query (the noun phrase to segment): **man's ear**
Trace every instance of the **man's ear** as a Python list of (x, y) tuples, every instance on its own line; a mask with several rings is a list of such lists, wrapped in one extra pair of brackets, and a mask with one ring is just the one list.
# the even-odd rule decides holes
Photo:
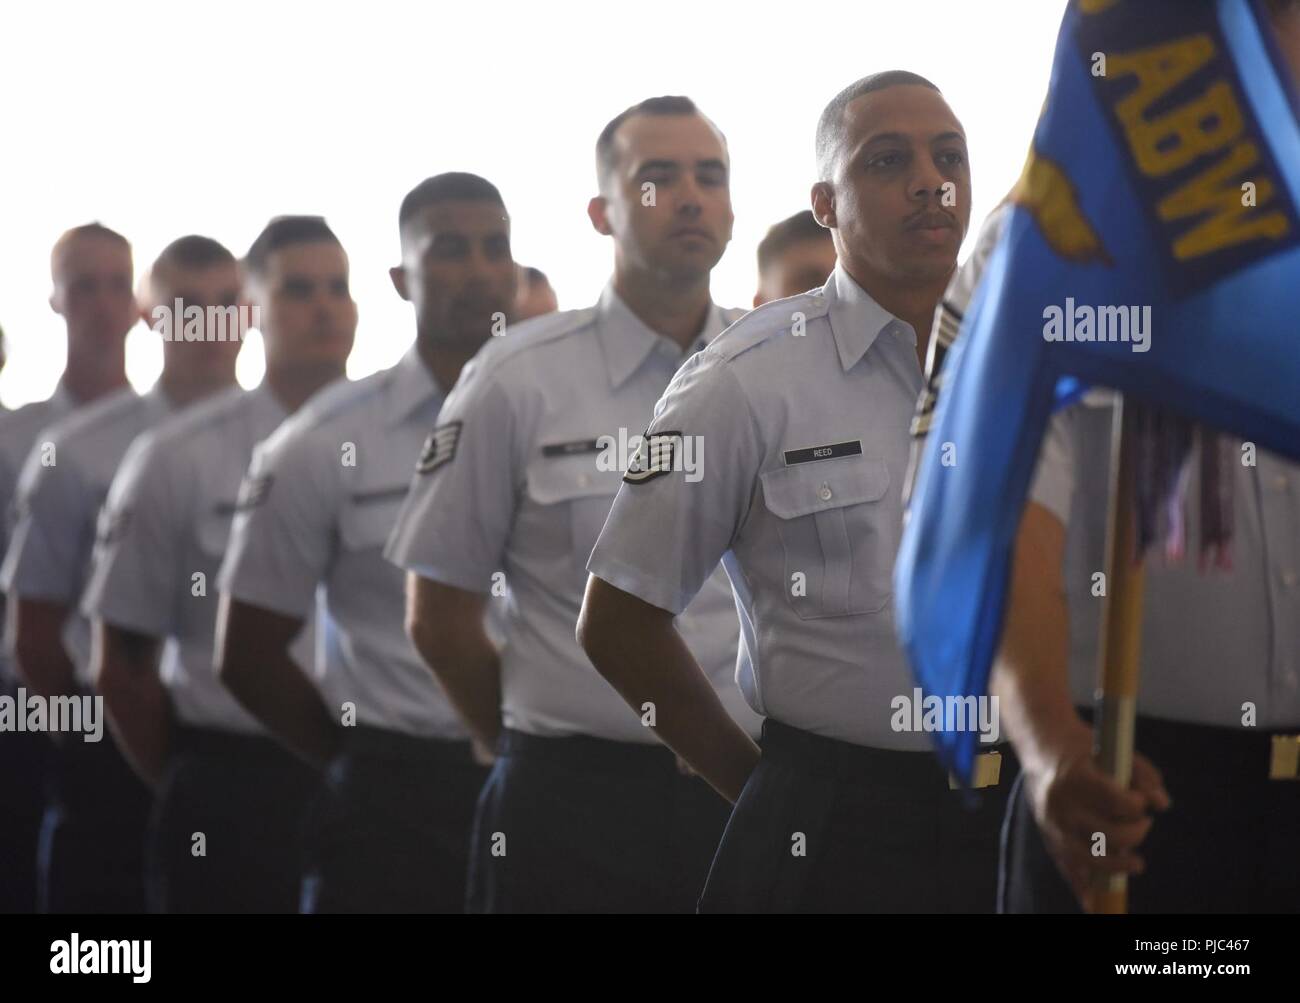
[(53, 289), (48, 298), (48, 304), (53, 312), (61, 316), (63, 313), (61, 299), (57, 289)]
[(389, 269), (389, 276), (395, 290), (401, 299), (405, 301), (410, 301), (407, 282), (407, 277), (404, 268), (400, 266), (394, 266)]
[(817, 182), (812, 187), (810, 195), (811, 209), (815, 219), (821, 225), (832, 230), (837, 227), (832, 186), (826, 182)]
[(602, 195), (596, 195), (589, 201), (587, 209), (588, 215), (594, 229), (599, 233), (608, 236), (613, 234), (608, 219), (608, 200)]

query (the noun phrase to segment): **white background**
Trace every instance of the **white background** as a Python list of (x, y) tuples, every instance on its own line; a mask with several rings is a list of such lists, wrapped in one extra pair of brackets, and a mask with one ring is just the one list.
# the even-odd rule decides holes
[[(386, 269), (398, 259), (396, 212), (403, 194), (425, 176), (448, 170), (473, 170), (499, 185), (512, 215), (515, 259), (548, 272), (564, 310), (593, 302), (611, 268), (611, 249), (586, 220), (585, 205), (594, 190), (593, 145), (602, 126), (623, 108), (651, 95), (687, 94), (729, 137), (736, 222), (734, 240), (714, 275), (714, 296), (724, 306), (749, 306), (756, 285), (754, 249), (769, 225), (808, 204), (814, 124), (823, 106), (840, 88), (868, 73), (896, 67), (920, 72), (940, 86), (968, 132), (975, 189), (972, 231), (1017, 178), (1044, 95), (1064, 0), (693, 0), (544, 2), (290, 2), (279, 0), (53, 2), (0, 6), (0, 322), (9, 337), (9, 363), (0, 378), (0, 400), (11, 407), (49, 395), (65, 359), (61, 321), (49, 310), (49, 247), (64, 228), (97, 218), (133, 241), (138, 271), (176, 236), (192, 232), (214, 236), (241, 256), (270, 215), (313, 212), (327, 216), (349, 252), (361, 321), (348, 372), (355, 378), (394, 363), (413, 335), (413, 315), (391, 289)], [(148, 387), (162, 366), (156, 335), (138, 325), (128, 344), (128, 374), (138, 389)], [(251, 387), (261, 376), (261, 350), (254, 333), (240, 358), (240, 382)]]

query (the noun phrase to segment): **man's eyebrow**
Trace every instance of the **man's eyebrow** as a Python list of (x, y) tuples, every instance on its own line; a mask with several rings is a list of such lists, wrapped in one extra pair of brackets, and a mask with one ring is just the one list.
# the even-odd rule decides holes
[(640, 174), (652, 170), (669, 170), (679, 168), (680, 164), (677, 161), (665, 159), (652, 159), (639, 162), (636, 166), (636, 173)]
[[(904, 133), (898, 132), (882, 132), (867, 137), (861, 144), (859, 149), (863, 149), (871, 145), (881, 142), (897, 142), (907, 144), (912, 143), (912, 137)], [(935, 143), (957, 140), (965, 143), (965, 137), (961, 132), (954, 130), (948, 130), (931, 138), (928, 142)]]
[(884, 132), (874, 134), (869, 136), (860, 144), (859, 150), (873, 144), (886, 141), (892, 142), (911, 143), (911, 137), (903, 133), (897, 132)]
[(726, 170), (728, 165), (720, 158), (707, 158), (696, 161), (696, 168), (716, 168)]

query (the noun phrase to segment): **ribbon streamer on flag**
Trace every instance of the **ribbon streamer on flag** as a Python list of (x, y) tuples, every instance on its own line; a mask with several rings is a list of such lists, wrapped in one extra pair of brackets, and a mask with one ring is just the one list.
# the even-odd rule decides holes
[[(948, 357), (895, 571), (898, 632), (923, 690), (941, 697), (982, 695), (1000, 638), (1013, 544), (1045, 426), (1053, 410), (1074, 401), (1089, 384), (1114, 388), (1145, 407), (1152, 422), (1180, 419), (1148, 439), (1151, 474), (1137, 529), (1152, 539), (1171, 520), (1160, 501), (1192, 441), (1185, 421), (1200, 423), (1293, 458), (1300, 458), (1300, 329), (1294, 303), (1300, 280), (1300, 139), (1295, 91), (1272, 42), (1265, 12), (1250, 0), (1071, 0), (1060, 31), (1049, 93), (1005, 229)], [(1203, 545), (1222, 547), (1230, 524), (1231, 499), (1223, 494), (1231, 441), (1215, 434), (1201, 443), (1215, 461), (1201, 501), (1212, 514)], [(977, 736), (968, 731), (938, 733), (939, 755), (961, 778), (969, 776)], [(956, 463), (943, 464), (944, 444), (951, 444)]]

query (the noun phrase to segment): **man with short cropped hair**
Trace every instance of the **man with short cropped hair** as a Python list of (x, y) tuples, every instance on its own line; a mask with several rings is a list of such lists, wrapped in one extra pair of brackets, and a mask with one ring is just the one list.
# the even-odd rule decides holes
[[(358, 315), (350, 293), (347, 256), (332, 230), (321, 217), (286, 216), (268, 222), (245, 257), (241, 303), (257, 317), (266, 357), (265, 379), (249, 392), (234, 385), (136, 441), (123, 461), (105, 506), (101, 539), (82, 607), (95, 621), (95, 675), (114, 727), (135, 769), (156, 791), (147, 852), (149, 908), (161, 912), (295, 912), (301, 871), (300, 829), (305, 805), (316, 791), (317, 774), (280, 747), (222, 686), (212, 665), (218, 597), (215, 581), (235, 511), (261, 502), (265, 485), (239, 490), (254, 447), (321, 387), (343, 377)], [(313, 634), (310, 626), (298, 637), (300, 664), (310, 668)], [(222, 349), (232, 382), (235, 347)]]
[[(52, 396), (0, 416), (0, 557), (7, 550), (13, 519), (12, 504), (19, 472), (39, 433), (76, 409), (126, 385), (124, 341), (137, 316), (132, 290), (133, 267), (130, 245), (123, 236), (97, 222), (72, 228), (59, 237), (51, 253), (52, 292), (48, 302), (65, 323), (66, 366)], [(32, 732), (0, 731), (0, 802), (8, 807), (0, 816), (0, 858), (10, 863), (0, 870), (0, 912), (32, 912), (38, 904), (37, 872), (38, 836), (46, 804), (45, 780), (50, 744), (44, 735)], [(12, 664), (8, 603), (2, 603), (5, 639), (0, 654), (0, 692), (16, 699), (20, 682)], [(108, 896), (104, 908), (138, 908), (138, 898), (128, 892), (125, 897)]]
[[(817, 128), (817, 178), (810, 191), (813, 214), (832, 233), (839, 264), (821, 289), (760, 306), (683, 365), (657, 404), (648, 435), (671, 447), (697, 436), (706, 444), (704, 468), (694, 480), (671, 468), (649, 478), (626, 477), (593, 552), (578, 636), (595, 666), (632, 707), (658, 707), (658, 735), (734, 806), (700, 902), (701, 911), (991, 912), (994, 908), (998, 833), (1005, 788), (996, 777), (997, 752), (985, 752), (984, 802), (972, 813), (932, 754), (929, 735), (912, 727), (913, 682), (894, 633), (891, 575), (902, 529), (901, 488), (930, 319), (954, 269), (970, 213), (970, 177), (963, 129), (936, 86), (916, 74), (893, 70), (856, 81), (828, 103)], [(721, 560), (731, 579), (741, 620), (740, 686), (752, 708), (765, 716), (761, 751), (713, 699), (674, 622)]]
[[(164, 368), (155, 387), (142, 396), (126, 385), (42, 432), (24, 467), (17, 490), (15, 527), (0, 577), (13, 608), (13, 642), (18, 670), (28, 689), (47, 699), (91, 694), (92, 688), (90, 627), (76, 607), (89, 574), (98, 513), (118, 464), (135, 436), (223, 384), (223, 374), (211, 364), (211, 346), (173, 341), (164, 343)], [(81, 735), (55, 736), (51, 798), (42, 833), (43, 908), (54, 912), (140, 907), (140, 841), (148, 793), (130, 773), (111, 738), (86, 744)], [(186, 237), (168, 246), (155, 265), (149, 285), (164, 295), (139, 305), (139, 315), (151, 321), (158, 306), (173, 310), (176, 295), (194, 286), (202, 290), (202, 301), (233, 302), (237, 288), (233, 259), (219, 244), (202, 237)], [(129, 249), (100, 235), (105, 254), (115, 248), (119, 263), (98, 307), (72, 305), (87, 289), (76, 282), (63, 293), (69, 310), (85, 308), (88, 338), (111, 357), (122, 349), (125, 319), (120, 303), (124, 281), (129, 291)], [(224, 382), (233, 381), (233, 356)]]
[[(725, 820), (726, 804), (655, 741), (652, 728), (671, 708), (644, 708), (633, 717), (591, 666), (572, 635), (586, 578), (585, 563), (625, 470), (635, 461), (619, 449), (643, 429), (652, 405), (678, 366), (740, 314), (718, 308), (709, 293), (710, 274), (732, 235), (728, 152), (718, 128), (686, 97), (662, 97), (642, 102), (611, 120), (596, 142), (598, 192), (587, 211), (595, 230), (614, 239), (614, 274), (595, 307), (536, 318), (490, 341), (464, 369), (419, 460), (415, 481), (388, 546), (390, 559), (409, 571), (408, 618), (413, 640), (475, 737), (496, 748), (497, 758), (479, 803), (471, 849), (470, 910), (495, 912), (691, 911)], [(683, 630), (709, 676), (702, 685), (741, 721), (742, 733), (757, 733), (757, 720), (745, 709), (733, 681), (737, 629), (735, 607), (725, 581), (717, 576), (682, 619)], [(482, 624), (489, 603), (504, 603), (505, 645), (498, 651)]]
[[(496, 186), (475, 175), (456, 172), (428, 178), (406, 195), (398, 214), (402, 263), (390, 270), (394, 288), (415, 309), (416, 340), (396, 366), (360, 381), (339, 383), (316, 396), (259, 448), (248, 475), (250, 483), (266, 483), (263, 498), (237, 516), (219, 582), (224, 594), (218, 662), (222, 676), (243, 705), (298, 756), (326, 771), (326, 790), (308, 828), (308, 866), (301, 905), (304, 912), (463, 912), (470, 825), (486, 772), (472, 751), (467, 729), (402, 629), (404, 575), (382, 556), (424, 441), (461, 369), (502, 324), (515, 292), (509, 217)], [(290, 656), (290, 643), (310, 614), (318, 587), (323, 587), (329, 618), (339, 640), (340, 657), (326, 665), (315, 686)]]

